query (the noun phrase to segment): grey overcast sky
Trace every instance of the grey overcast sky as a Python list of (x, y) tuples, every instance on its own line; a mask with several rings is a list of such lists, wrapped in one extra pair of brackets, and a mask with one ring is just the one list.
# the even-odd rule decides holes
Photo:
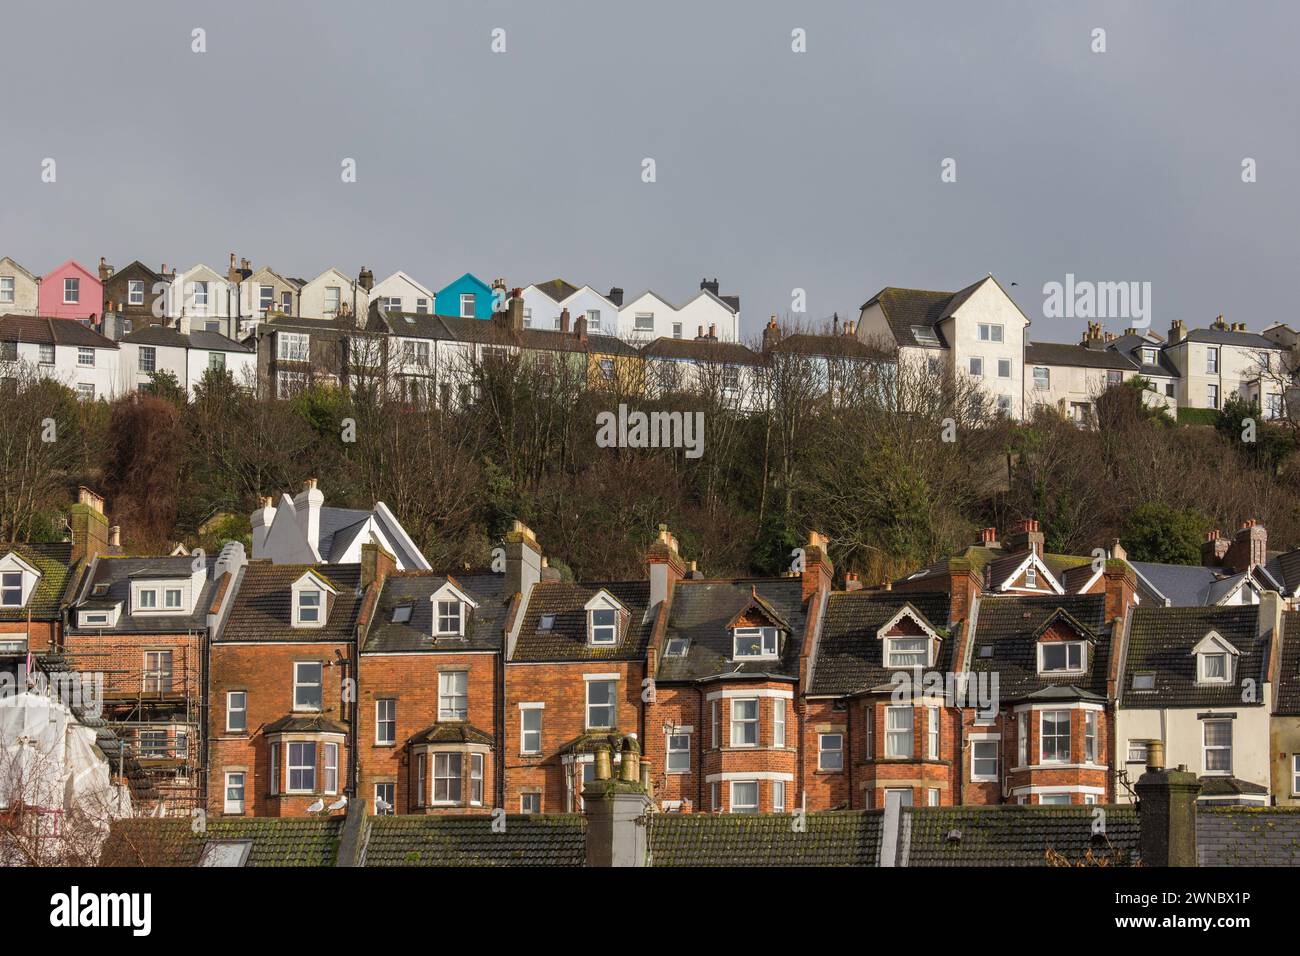
[[(1220, 313), (1255, 328), (1290, 319), (1300, 202), (1299, 4), (1292, 2), (858, 2), (533, 0), (78, 2), (4, 0), (0, 65), (0, 249), (39, 275), (65, 260), (224, 265), (231, 251), (289, 275), (312, 276), (330, 265), (384, 275), (400, 268), (435, 289), (466, 271), (520, 285), (552, 278), (685, 299), (706, 275), (741, 297), (745, 336), (755, 336), (769, 313), (788, 313), (794, 287), (807, 290), (807, 320), (849, 315), (884, 285), (955, 290), (992, 271), (1032, 318), (1035, 340), (1076, 340), (1083, 320), (1043, 318), (1043, 285), (1072, 273), (1081, 280), (1152, 282), (1153, 326), (1163, 332), (1174, 317), (1200, 327)], [(342, 158), (356, 158), (357, 183), (341, 182)], [(57, 160), (57, 183), (40, 182), (43, 158)], [(1258, 182), (1242, 183), (1242, 158), (1257, 160)], [(943, 158), (957, 160), (957, 182), (940, 182)], [(191, 53), (192, 29), (206, 30), (207, 53)], [(641, 182), (642, 158), (656, 159), (657, 182)], [(491, 52), (491, 30), (506, 30), (506, 53)], [(1107, 52), (1092, 53), (1092, 29), (1105, 28)], [(806, 30), (807, 53), (791, 52), (793, 29)]]

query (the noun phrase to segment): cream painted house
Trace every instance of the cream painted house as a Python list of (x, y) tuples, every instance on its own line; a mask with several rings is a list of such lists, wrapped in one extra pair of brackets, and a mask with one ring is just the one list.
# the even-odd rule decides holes
[(1286, 348), (1261, 334), (1249, 332), (1244, 323), (1226, 323), (1220, 315), (1209, 328), (1187, 330), (1179, 319), (1173, 322), (1163, 354), (1179, 374), (1177, 401), (1179, 407), (1219, 409), (1234, 395), (1257, 402), (1267, 419), (1281, 416), (1284, 389)]
[(176, 275), (168, 288), (164, 306), (166, 317), (170, 319), (188, 318), (193, 328), (216, 333), (229, 337), (238, 333), (238, 329), (232, 328), (232, 318), (237, 312), (238, 289), (230, 283), (227, 276), (219, 273), (205, 264), (199, 263)]
[(350, 279), (337, 268), (331, 267), (303, 285), (299, 294), (299, 316), (305, 318), (334, 318), (344, 310), (358, 316), (365, 316), (369, 310), (370, 294), (357, 279)]
[(435, 292), (399, 270), (375, 285), (369, 292), (369, 301), (378, 303), (381, 308), (388, 312), (422, 314), (434, 314)]
[(0, 314), (33, 315), (38, 314), (38, 290), (40, 279), (9, 257), (0, 257)]
[(862, 306), (855, 332), (867, 344), (894, 344), (902, 359), (928, 363), (932, 369), (962, 375), (978, 383), (999, 409), (1018, 420), (1025, 416), (1025, 370), (1024, 355), (1028, 318), (991, 274), (956, 293), (894, 288), (883, 289)]
[[(1271, 666), (1277, 651), (1283, 604), (1277, 592), (1265, 592), (1257, 606), (1161, 607), (1142, 605), (1133, 608), (1124, 634), (1117, 688), (1116, 733), (1116, 763), (1130, 787), (1145, 767), (1150, 739), (1164, 742), (1167, 767), (1185, 766), (1201, 780), (1201, 803), (1268, 805), (1272, 793), (1270, 739), (1274, 684)], [(1120, 802), (1132, 802), (1132, 795), (1123, 784), (1116, 789)]]

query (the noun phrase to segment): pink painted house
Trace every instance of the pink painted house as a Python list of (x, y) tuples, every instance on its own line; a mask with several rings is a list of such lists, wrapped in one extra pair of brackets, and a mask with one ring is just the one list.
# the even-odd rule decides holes
[(69, 260), (41, 278), (38, 290), (38, 311), (40, 315), (60, 318), (87, 319), (94, 317), (96, 323), (100, 322), (103, 304), (102, 284), (97, 274), (91, 272), (73, 260)]

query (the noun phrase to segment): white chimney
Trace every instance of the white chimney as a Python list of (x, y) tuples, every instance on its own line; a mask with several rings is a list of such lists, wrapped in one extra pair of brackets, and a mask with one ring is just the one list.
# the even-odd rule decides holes
[(178, 330), (181, 335), (188, 336), (191, 331), (191, 319), (189, 315), (183, 315), (178, 318)]
[(310, 548), (314, 553), (319, 554), (320, 510), (324, 501), (323, 493), (317, 488), (317, 479), (309, 478), (304, 482), (303, 490), (293, 499), (300, 527)]
[(250, 521), (252, 529), (252, 546), (254, 559), (265, 557), (265, 543), (275, 515), (274, 501), (273, 497), (261, 497), (261, 507), (252, 513)]

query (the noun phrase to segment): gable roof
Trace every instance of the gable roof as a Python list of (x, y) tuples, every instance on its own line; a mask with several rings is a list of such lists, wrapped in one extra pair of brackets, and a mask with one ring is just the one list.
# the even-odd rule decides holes
[(252, 353), (257, 351), (250, 346), (242, 344), (216, 332), (194, 329), (187, 335), (183, 334), (174, 326), (166, 326), (149, 324), (141, 327), (123, 337), (121, 341), (132, 344), (239, 353)]
[(560, 278), (555, 278), (544, 282), (535, 284), (534, 287), (557, 303), (561, 303), (579, 291), (579, 287)]
[[(575, 583), (542, 581), (533, 587), (511, 658), (511, 662), (630, 660), (644, 659), (654, 622), (649, 606), (649, 581)], [(591, 645), (587, 638), (587, 617), (583, 606), (603, 588), (607, 590), (629, 609), (630, 615), (620, 632), (619, 641), (613, 645)], [(549, 631), (540, 627), (543, 616), (554, 618)]]
[[(664, 640), (684, 639), (690, 642), (684, 657), (661, 655), (656, 679), (663, 682), (705, 680), (718, 676), (763, 675), (797, 678), (807, 616), (802, 601), (802, 582), (798, 576), (772, 579), (682, 580), (675, 585)], [(764, 616), (776, 619), (777, 626), (787, 629), (777, 660), (733, 660), (733, 635), (730, 629), (736, 617), (751, 607), (758, 607)]]
[[(884, 642), (878, 638), (878, 631), (909, 604), (925, 618), (936, 631), (944, 632), (950, 607), (950, 598), (946, 593), (917, 591), (853, 591), (849, 592), (833, 592), (830, 596), (816, 651), (808, 694), (837, 696), (860, 693), (889, 683), (898, 668), (887, 668), (884, 663)], [(943, 672), (952, 670), (955, 639), (948, 637), (941, 641), (933, 670)]]
[[(979, 599), (975, 630), (971, 637), (968, 666), (971, 673), (998, 673), (1002, 700), (1015, 701), (1051, 687), (1075, 687), (1089, 695), (1105, 696), (1111, 651), (1111, 629), (1105, 622), (1105, 594), (1089, 595), (1050, 595), (986, 596)], [(1072, 619), (1071, 627), (1081, 627), (1097, 637), (1090, 649), (1087, 672), (1054, 676), (1038, 674), (1038, 644), (1043, 628), (1063, 611)], [(991, 656), (982, 656), (979, 649), (985, 646), (992, 646)]]
[(67, 346), (83, 346), (108, 349), (118, 349), (118, 344), (76, 319), (7, 314), (0, 317), (0, 340)]
[(1219, 569), (1193, 565), (1180, 565), (1130, 561), (1128, 562), (1151, 587), (1174, 607), (1191, 607), (1212, 605), (1230, 594), (1245, 578), (1245, 574), (1229, 575)]
[(4, 256), (0, 258), (0, 266), (7, 263), (16, 270), (32, 282), (39, 282), (39, 277), (28, 270), (10, 256)]
[[(1269, 634), (1256, 635), (1260, 606), (1150, 607), (1140, 605), (1133, 609), (1123, 669), (1123, 685), (1120, 689), (1120, 706), (1128, 708), (1193, 707), (1198, 706), (1263, 706), (1264, 700), (1263, 685), (1268, 679)], [(1210, 631), (1216, 631), (1240, 652), (1234, 682), (1221, 684), (1197, 684), (1197, 661), (1192, 651)], [(1134, 673), (1153, 673), (1155, 687), (1150, 691), (1133, 689)], [(1241, 683), (1246, 678), (1255, 679), (1257, 700), (1253, 703), (1244, 702)]]
[[(353, 639), (364, 595), (360, 590), (360, 564), (311, 565), (293, 564), (275, 564), (265, 560), (253, 560), (246, 565), (224, 627), (214, 640), (220, 642), (252, 641), (319, 642), (347, 642)], [(338, 593), (330, 599), (325, 623), (319, 627), (293, 627), (292, 585), (309, 570), (335, 586)]]
[(23, 607), (0, 607), (0, 621), (26, 621), (30, 612), (33, 620), (58, 620), (61, 616), (62, 600), (72, 575), (71, 542), (62, 543), (14, 544), (0, 544), (0, 559), (11, 553), (40, 572), (40, 577), (27, 602)]
[(764, 362), (760, 354), (739, 343), (694, 339), (659, 337), (641, 346), (640, 353), (643, 357), (739, 365), (759, 366)]
[[(452, 578), (446, 575), (423, 572), (398, 572), (386, 576), (361, 653), (426, 652), (463, 652), (467, 650), (501, 651), (509, 601), (514, 596), (505, 594), (505, 575), (488, 572), (458, 573)], [(465, 638), (434, 638), (432, 596), (450, 581), (480, 605), (469, 613)], [(404, 622), (393, 622), (394, 612), (398, 607), (410, 607), (410, 618)]]
[(992, 279), (991, 275), (982, 278), (955, 293), (886, 287), (861, 306), (864, 310), (877, 303), (898, 345), (923, 347), (927, 344), (916, 339), (915, 327), (930, 328), (939, 339), (938, 345), (948, 346), (938, 326), (968, 300), (983, 283)]

